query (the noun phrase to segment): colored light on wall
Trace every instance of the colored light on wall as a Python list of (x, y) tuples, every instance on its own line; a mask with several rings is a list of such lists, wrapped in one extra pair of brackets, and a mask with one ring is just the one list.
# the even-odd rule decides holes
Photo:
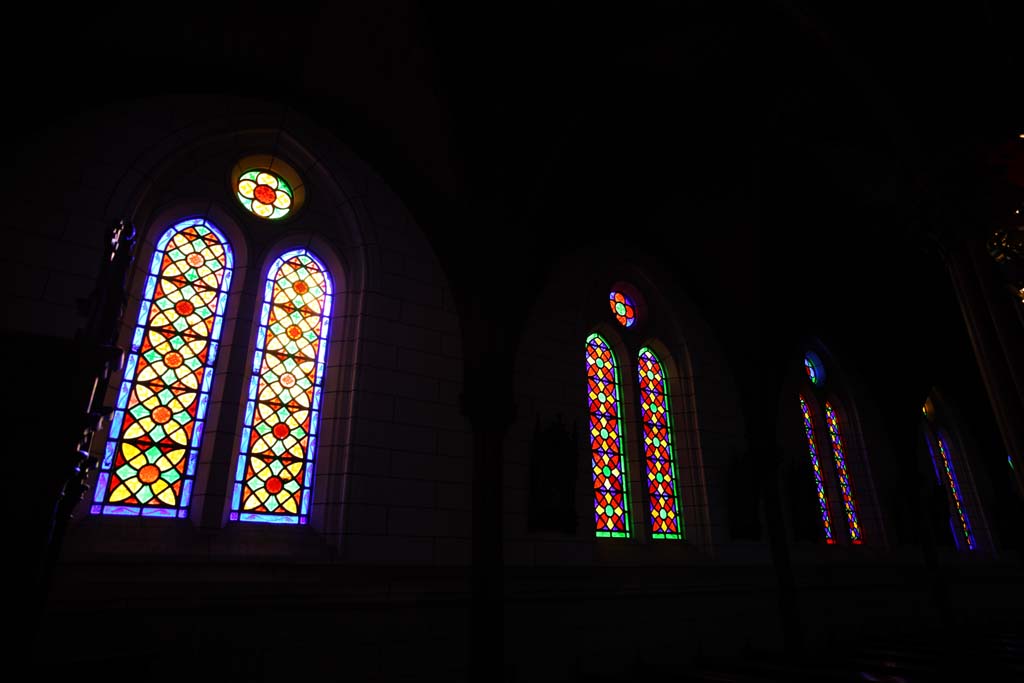
[(845, 453), (837, 415), (830, 403), (826, 402), (825, 406), (826, 416), (835, 463), (836, 469), (839, 479), (845, 512), (847, 517), (850, 537), (853, 543), (860, 543), (862, 539), (852, 489), (845, 462)]
[(649, 504), (653, 538), (670, 539), (683, 538), (685, 531), (681, 508), (678, 502), (676, 467), (672, 443), (671, 418), (665, 373), (662, 364), (652, 350), (645, 347), (638, 354), (638, 375), (640, 390), (645, 456), (648, 484)]
[(632, 326), (636, 321), (636, 309), (632, 300), (622, 292), (612, 291), (609, 296), (610, 307), (618, 322), (627, 328)]
[(282, 218), (290, 212), (293, 201), (293, 193), (291, 187), (284, 179), (268, 170), (262, 169), (254, 169), (245, 172), (238, 178), (236, 192), (238, 199), (246, 209), (260, 217), (274, 220)]
[(169, 517), (186, 517), (193, 483), (220, 332), (232, 270), (232, 255), (226, 239), (213, 225), (199, 218), (178, 223), (159, 238), (147, 278), (129, 355), (115, 407), (94, 496), (93, 513)]
[(259, 329), (232, 498), (231, 519), (240, 521), (303, 524), (307, 522), (310, 509), (330, 313), (332, 306), (332, 283), (326, 268), (306, 249), (297, 249), (284, 254), (273, 263), (265, 285), (265, 296)]
[(814, 476), (822, 522), (827, 543), (834, 543), (831, 526), (829, 509), (815, 442), (813, 422), (809, 408), (803, 395), (799, 395), (801, 411), (803, 416), (805, 433), (807, 440)]
[(626, 492), (627, 472), (626, 455), (623, 448), (624, 439), (620, 405), (617, 365), (613, 351), (601, 336), (592, 333), (586, 342), (586, 366), (593, 481), (594, 488), (595, 534), (600, 537), (628, 537), (630, 533), (628, 503)]

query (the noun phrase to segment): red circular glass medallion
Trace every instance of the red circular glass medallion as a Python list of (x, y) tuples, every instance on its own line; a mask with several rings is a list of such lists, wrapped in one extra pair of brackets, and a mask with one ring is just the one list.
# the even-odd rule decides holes
[(276, 191), (267, 185), (258, 185), (254, 190), (254, 195), (257, 200), (265, 204), (273, 204), (276, 199)]
[(159, 468), (152, 464), (148, 464), (139, 469), (138, 473), (138, 477), (141, 482), (145, 484), (151, 484), (159, 479), (160, 473)]
[(183, 362), (183, 358), (181, 354), (175, 351), (171, 351), (164, 356), (164, 362), (168, 367), (173, 369), (181, 366)]
[(278, 477), (272, 475), (266, 482), (265, 486), (267, 491), (272, 494), (276, 494), (282, 490), (283, 486), (282, 480)]
[(191, 253), (186, 257), (186, 261), (188, 265), (192, 266), (193, 268), (197, 268), (201, 266), (205, 263), (205, 259), (201, 255), (197, 253)]
[(287, 388), (293, 386), (296, 382), (294, 375), (290, 373), (286, 373), (281, 376), (280, 380), (282, 385)]
[(159, 406), (152, 411), (152, 419), (159, 424), (164, 424), (170, 421), (173, 413), (166, 406)]
[(279, 439), (284, 439), (290, 434), (290, 430), (288, 426), (283, 423), (279, 423), (273, 427), (272, 433), (275, 437)]
[(286, 333), (289, 338), (293, 340), (297, 340), (301, 337), (302, 333), (301, 329), (296, 325), (291, 325), (286, 329)]
[(187, 316), (192, 314), (194, 310), (193, 304), (187, 301), (179, 301), (175, 306), (175, 310), (178, 314), (183, 316)]
[(304, 294), (309, 291), (309, 286), (303, 281), (299, 281), (294, 284), (293, 288), (296, 293), (300, 294)]

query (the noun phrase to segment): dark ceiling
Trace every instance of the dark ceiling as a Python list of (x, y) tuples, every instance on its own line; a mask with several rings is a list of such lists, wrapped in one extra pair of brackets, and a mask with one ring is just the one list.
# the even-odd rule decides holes
[[(917, 394), (951, 355), (969, 359), (969, 345), (941, 260), (925, 234), (950, 227), (945, 213), (976, 209), (949, 196), (983, 178), (978, 159), (1023, 131), (1019, 36), (1024, 14), (1020, 3), (896, 3), (716, 2), (474, 4), (359, 1), (346, 3), (128, 4), (122, 7), (19, 8), (6, 44), (12, 127), (27, 144), (93, 106), (158, 94), (223, 92), (283, 101), (332, 130), (398, 191), (434, 244), (464, 307), (482, 299), (491, 321), (514, 339), (523, 305), (564, 255), (590, 241), (621, 240), (641, 249), (689, 293), (716, 332), (737, 375), (755, 379), (763, 368), (788, 361), (802, 335), (820, 334), (878, 389), (895, 374), (912, 378)], [(741, 381), (747, 408), (765, 396), (756, 379)], [(957, 371), (972, 378), (973, 360)]]

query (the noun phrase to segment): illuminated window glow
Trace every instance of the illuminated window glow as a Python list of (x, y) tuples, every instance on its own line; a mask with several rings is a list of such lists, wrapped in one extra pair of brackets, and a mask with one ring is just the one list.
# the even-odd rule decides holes
[(298, 249), (285, 253), (273, 263), (267, 279), (242, 435), (229, 519), (250, 522), (305, 524), (308, 520), (311, 498), (330, 312), (332, 305), (332, 283), (326, 268), (306, 249)]
[[(946, 481), (945, 482), (951, 495), (958, 519), (960, 532), (964, 537), (958, 540), (958, 546), (962, 540), (970, 551), (975, 549), (976, 545), (957, 478), (946, 443), (941, 435), (937, 435), (936, 440)], [(934, 460), (934, 451), (932, 455)]]
[(808, 377), (812, 384), (819, 386), (823, 384), (824, 380), (824, 375), (823, 366), (817, 355), (813, 352), (808, 352), (805, 356), (804, 361), (805, 369)]
[(595, 524), (595, 534), (600, 537), (628, 537), (630, 533), (627, 496), (626, 497), (627, 466), (625, 453), (623, 448), (624, 438), (620, 406), (618, 372), (613, 351), (601, 336), (593, 334), (587, 339), (586, 356), (590, 434), (593, 468)]
[(622, 292), (612, 291), (609, 296), (609, 301), (611, 309), (619, 323), (627, 328), (632, 326), (636, 321), (636, 309), (632, 300)]
[(837, 416), (831, 404), (826, 401), (825, 406), (826, 416), (834, 458), (845, 510), (848, 521), (850, 538), (854, 544), (861, 543), (861, 533), (856, 512), (856, 507), (845, 463), (845, 454)]
[(238, 199), (245, 208), (260, 217), (276, 220), (285, 216), (290, 212), (293, 201), (293, 191), (287, 182), (281, 177), (268, 170), (260, 169), (254, 169), (245, 172), (238, 178), (236, 192)]
[(222, 233), (201, 218), (180, 222), (161, 236), (154, 252), (118, 397), (90, 510), (95, 514), (167, 517), (186, 517), (189, 505), (232, 267), (232, 254)]
[(672, 444), (671, 420), (666, 378), (662, 364), (652, 350), (645, 347), (639, 353), (638, 368), (650, 512), (653, 538), (683, 538), (685, 531), (682, 514), (677, 498), (677, 483), (675, 460)]
[(799, 399), (804, 422), (804, 426), (812, 464), (823, 526), (825, 534), (826, 542), (830, 544), (834, 543), (831, 526), (829, 509), (817, 453), (812, 417), (808, 406), (803, 395), (800, 395)]

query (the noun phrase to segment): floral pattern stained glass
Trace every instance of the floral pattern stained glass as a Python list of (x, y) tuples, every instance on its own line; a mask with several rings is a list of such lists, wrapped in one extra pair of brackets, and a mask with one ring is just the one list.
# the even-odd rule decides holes
[(613, 351), (600, 335), (592, 334), (586, 341), (586, 359), (588, 390), (588, 399), (594, 487), (595, 532), (598, 537), (628, 537), (630, 533), (627, 496), (626, 491), (627, 473), (626, 456), (623, 448), (624, 438), (619, 395), (618, 371)]
[(304, 524), (308, 521), (311, 499), (330, 313), (333, 295), (331, 279), (324, 265), (304, 248), (285, 253), (275, 261), (267, 278), (235, 480), (230, 519), (249, 522)]
[(822, 474), (817, 454), (813, 423), (809, 408), (803, 395), (800, 395), (799, 399), (804, 422), (805, 435), (807, 439), (815, 481), (818, 499), (826, 541), (830, 544), (834, 543), (831, 526), (829, 508), (824, 486)]
[(199, 218), (178, 223), (160, 237), (152, 260), (98, 478), (91, 513), (185, 518), (190, 500), (220, 332), (232, 270), (232, 255), (225, 237), (209, 223)]
[(631, 327), (636, 321), (636, 309), (632, 300), (622, 292), (612, 291), (609, 296), (609, 301), (611, 309), (619, 323), (626, 327)]
[(856, 507), (845, 463), (845, 453), (839, 426), (838, 418), (830, 402), (825, 402), (826, 420), (827, 421), (837, 474), (838, 474), (844, 507), (848, 521), (849, 532), (852, 543), (858, 544), (862, 542), (860, 529), (856, 511)]
[(672, 446), (671, 422), (666, 378), (662, 364), (652, 350), (646, 347), (640, 350), (638, 361), (638, 375), (640, 390), (644, 442), (652, 532), (652, 537), (658, 539), (674, 539), (683, 538), (685, 529), (677, 495), (677, 483), (675, 459)]
[(293, 201), (293, 193), (291, 187), (284, 179), (268, 170), (253, 169), (242, 174), (238, 179), (236, 192), (239, 200), (244, 207), (253, 213), (261, 217), (276, 220), (284, 217), (290, 212)]

